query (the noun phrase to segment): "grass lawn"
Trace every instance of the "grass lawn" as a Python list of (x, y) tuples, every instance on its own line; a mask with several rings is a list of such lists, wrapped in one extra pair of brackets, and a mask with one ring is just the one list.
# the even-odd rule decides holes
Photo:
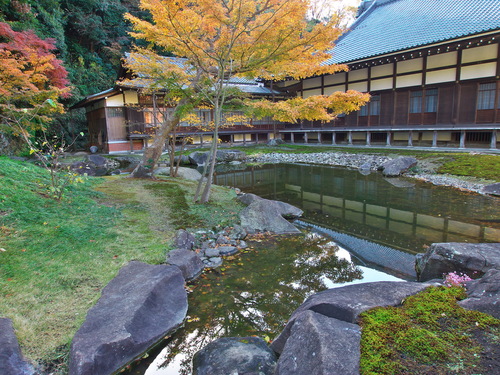
[(209, 228), (233, 223), (242, 207), (235, 199), (234, 191), (214, 186), (211, 204), (197, 205), (191, 203), (195, 184), (189, 181), (170, 179), (155, 181), (129, 179), (121, 176), (102, 178), (89, 178), (83, 183), (70, 186), (62, 201), (58, 202), (45, 194), (49, 176), (45, 170), (29, 164), (0, 157), (0, 306), (1, 316), (12, 319), (24, 354), (29, 360), (47, 362), (61, 361), (60, 372), (64, 373), (71, 338), (84, 320), (87, 311), (99, 298), (101, 289), (115, 276), (120, 268), (132, 259), (154, 264), (163, 263), (177, 228)]

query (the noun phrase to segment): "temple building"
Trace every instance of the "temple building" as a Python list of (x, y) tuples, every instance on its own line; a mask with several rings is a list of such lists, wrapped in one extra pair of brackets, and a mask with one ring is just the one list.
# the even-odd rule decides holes
[[(278, 124), (268, 119), (255, 122), (252, 128), (245, 127), (226, 129), (221, 133), (221, 141), (234, 143), (266, 141), (276, 136), (293, 143), (319, 143), (337, 145), (473, 148), (497, 149), (500, 141), (498, 134), (500, 123), (500, 0), (365, 0), (360, 5), (357, 18), (348, 31), (339, 38), (326, 64), (347, 64), (349, 72), (318, 76), (298, 81), (289, 80), (277, 83), (273, 87), (254, 81), (233, 82), (254, 96), (279, 97), (293, 95), (309, 96), (351, 90), (369, 92), (372, 96), (370, 102), (360, 110), (338, 118), (333, 122), (303, 121), (297, 124)], [(133, 90), (118, 87), (89, 97), (76, 105), (86, 108), (89, 125), (90, 142), (109, 152), (141, 149), (147, 144), (147, 136), (135, 136), (125, 124), (135, 123), (148, 128), (147, 113), (135, 111), (124, 105), (148, 100)], [(201, 143), (211, 139), (210, 133), (195, 135), (195, 141)]]

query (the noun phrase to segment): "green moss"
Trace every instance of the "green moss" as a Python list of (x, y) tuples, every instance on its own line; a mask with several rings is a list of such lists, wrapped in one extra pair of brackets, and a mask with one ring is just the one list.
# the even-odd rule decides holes
[(450, 156), (448, 161), (438, 169), (438, 173), (447, 173), (462, 176), (470, 176), (492, 180), (496, 181), (500, 181), (500, 155), (482, 155), (460, 154), (456, 154)]
[(361, 374), (477, 374), (481, 372), (480, 358), (482, 347), (474, 338), (474, 334), (479, 330), (483, 332), (486, 339), (493, 344), (498, 338), (500, 320), (479, 312), (466, 310), (457, 305), (457, 301), (466, 297), (465, 291), (461, 288), (431, 287), (416, 295), (408, 298), (401, 307), (377, 308), (361, 314), (362, 337), (361, 344)]

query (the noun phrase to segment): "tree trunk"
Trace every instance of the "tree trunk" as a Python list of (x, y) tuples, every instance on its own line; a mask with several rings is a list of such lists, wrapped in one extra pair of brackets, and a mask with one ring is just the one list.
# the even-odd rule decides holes
[(203, 204), (208, 202), (210, 195), (210, 191), (213, 180), (213, 176), (216, 162), (217, 162), (218, 137), (218, 129), (221, 121), (222, 109), (216, 105), (215, 112), (215, 125), (213, 134), (212, 147), (210, 158), (210, 168), (207, 177), (207, 181), (202, 195), (200, 201)]
[[(175, 128), (179, 124), (180, 120), (176, 114), (174, 109), (174, 114), (172, 119), (163, 121), (160, 127), (154, 137), (152, 145), (146, 148), (144, 152), (142, 161), (140, 163), (131, 174), (131, 177), (144, 177), (145, 172), (151, 176), (162, 154), (166, 140)], [(179, 106), (185, 103), (184, 99), (177, 105)]]

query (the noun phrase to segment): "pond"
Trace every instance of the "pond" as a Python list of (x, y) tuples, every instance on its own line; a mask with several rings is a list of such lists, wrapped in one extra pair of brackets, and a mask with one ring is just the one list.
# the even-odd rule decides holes
[(128, 374), (167, 375), (191, 375), (191, 361), (193, 354), (218, 337), (255, 335), (271, 340), (281, 331), (292, 312), (310, 295), (325, 289), (355, 282), (386, 280), (414, 279), (413, 261), (415, 253), (422, 252), (433, 242), (500, 242), (500, 209), (497, 199), (404, 179), (387, 179), (376, 173), (365, 175), (353, 170), (320, 166), (298, 165), (263, 165), (218, 172), (216, 184), (234, 186), (267, 198), (286, 201), (300, 207), (305, 211), (304, 218), (296, 223), (308, 234), (293, 236), (253, 236), (245, 252), (226, 260), (222, 268), (205, 274), (190, 287), (188, 318), (185, 325), (159, 348), (149, 353), (149, 357), (129, 370)]

